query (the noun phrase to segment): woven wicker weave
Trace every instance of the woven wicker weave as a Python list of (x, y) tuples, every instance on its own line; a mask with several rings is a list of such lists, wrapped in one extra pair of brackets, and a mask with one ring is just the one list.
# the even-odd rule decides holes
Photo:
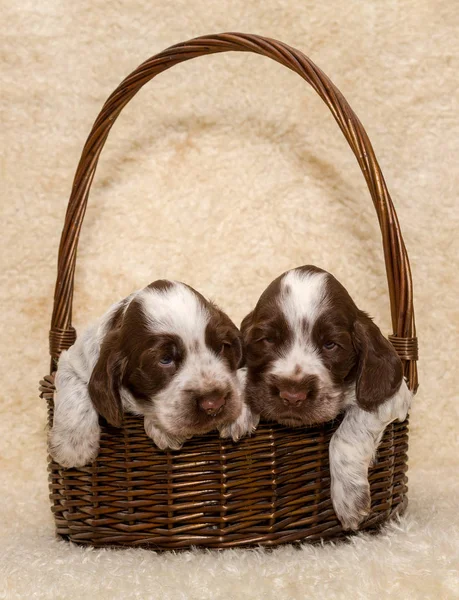
[[(99, 457), (92, 465), (78, 469), (63, 469), (49, 458), (51, 502), (58, 534), (77, 543), (99, 546), (147, 546), (159, 549), (185, 548), (195, 545), (218, 548), (335, 538), (344, 534), (335, 516), (330, 499), (328, 457), (328, 442), (339, 421), (311, 428), (293, 429), (262, 423), (255, 435), (236, 444), (219, 439), (215, 432), (192, 440), (179, 452), (159, 452), (145, 433), (142, 419), (126, 415), (122, 429), (114, 429), (103, 424)], [(159, 73), (181, 62), (207, 54), (229, 51), (253, 52), (269, 57), (296, 72), (313, 87), (329, 108), (352, 149), (364, 174), (380, 223), (389, 288), (393, 333), (390, 339), (400, 356), (411, 389), (417, 389), (417, 344), (414, 320), (411, 276), (408, 258), (395, 211), (370, 142), (362, 125), (337, 88), (305, 55), (281, 42), (253, 35), (230, 33), (198, 38), (172, 47), (146, 61), (122, 82), (105, 103), (85, 144), (75, 177), (59, 248), (58, 269), (50, 336), (51, 372), (55, 371), (60, 352), (75, 343), (76, 333), (72, 326), (72, 300), (77, 246), (89, 192), (100, 154), (112, 126), (123, 108), (142, 86)], [(378, 452), (377, 461), (370, 471), (373, 512), (361, 528), (367, 529), (383, 522), (406, 506), (406, 481), (408, 430), (406, 422), (391, 424), (386, 430)], [(51, 426), (53, 405), (53, 375), (41, 381), (41, 396), (47, 400)]]

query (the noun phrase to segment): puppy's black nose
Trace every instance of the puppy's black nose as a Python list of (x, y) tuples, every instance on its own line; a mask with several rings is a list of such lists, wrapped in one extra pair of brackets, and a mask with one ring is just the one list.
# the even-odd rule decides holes
[(291, 391), (287, 390), (279, 389), (279, 395), (283, 402), (284, 406), (300, 406), (305, 399), (306, 401), (307, 395), (305, 391)]
[(199, 397), (198, 402), (199, 408), (205, 412), (209, 415), (215, 415), (219, 413), (222, 409), (226, 402), (226, 396), (220, 392), (214, 392)]

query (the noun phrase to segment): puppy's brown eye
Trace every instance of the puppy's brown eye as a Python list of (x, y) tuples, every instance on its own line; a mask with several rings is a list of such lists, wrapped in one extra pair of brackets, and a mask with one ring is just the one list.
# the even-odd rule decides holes
[(171, 366), (174, 362), (174, 358), (170, 355), (165, 355), (159, 360), (159, 364), (162, 366)]
[(223, 341), (220, 350), (220, 354), (222, 354), (227, 350), (232, 347), (232, 344), (228, 341)]
[(332, 341), (328, 341), (323, 344), (323, 347), (328, 350), (334, 349), (337, 345), (335, 342)]
[(253, 343), (259, 343), (274, 344), (276, 341), (276, 339), (274, 335), (266, 335), (268, 336), (257, 337), (259, 338), (255, 339)]

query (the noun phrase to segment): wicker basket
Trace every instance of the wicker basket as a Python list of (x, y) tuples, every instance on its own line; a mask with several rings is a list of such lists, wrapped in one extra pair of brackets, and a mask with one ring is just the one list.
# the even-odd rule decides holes
[[(92, 465), (78, 469), (63, 469), (49, 458), (50, 496), (58, 534), (74, 542), (96, 546), (146, 546), (158, 549), (173, 549), (197, 546), (220, 548), (260, 544), (270, 546), (288, 542), (337, 538), (344, 534), (332, 508), (329, 485), (328, 444), (337, 422), (311, 428), (293, 429), (262, 423), (255, 435), (236, 444), (219, 439), (217, 432), (193, 439), (180, 451), (166, 453), (156, 449), (144, 431), (142, 418), (126, 415), (122, 429), (114, 429), (103, 423), (99, 457)], [(172, 47), (146, 61), (122, 82), (105, 103), (85, 144), (75, 177), (59, 248), (58, 271), (50, 335), (51, 373), (55, 371), (60, 352), (75, 343), (76, 333), (72, 326), (72, 301), (77, 244), (91, 186), (100, 154), (111, 128), (123, 108), (142, 86), (159, 73), (181, 62), (203, 55), (229, 51), (253, 52), (269, 57), (296, 72), (313, 87), (330, 109), (354, 153), (367, 182), (380, 223), (389, 287), (393, 332), (390, 339), (403, 362), (406, 376), (413, 391), (417, 386), (417, 350), (409, 262), (395, 211), (370, 142), (360, 122), (340, 92), (322, 72), (302, 53), (278, 41), (252, 35), (230, 33), (198, 38)], [(406, 421), (388, 426), (379, 449), (376, 463), (370, 471), (372, 511), (362, 529), (373, 528), (405, 508), (408, 429)], [(47, 400), (51, 426), (53, 406), (53, 378), (50, 374), (41, 383), (41, 396)]]

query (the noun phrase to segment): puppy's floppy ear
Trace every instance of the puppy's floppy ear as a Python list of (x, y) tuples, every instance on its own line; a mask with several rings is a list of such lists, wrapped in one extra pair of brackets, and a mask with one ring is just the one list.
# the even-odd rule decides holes
[(247, 315), (246, 315), (242, 321), (240, 330), (242, 335), (243, 343), (246, 344), (248, 343), (251, 331), (253, 327), (253, 317), (254, 311), (252, 311)]
[(386, 400), (395, 394), (400, 386), (403, 376), (402, 363), (395, 350), (368, 315), (361, 312), (354, 324), (354, 344), (358, 354), (358, 362), (356, 384), (356, 393), (357, 405), (366, 410), (373, 410)]
[(100, 355), (91, 375), (88, 387), (89, 394), (92, 402), (95, 408), (100, 415), (105, 418), (107, 422), (116, 427), (120, 427), (122, 423), (123, 413), (120, 392), (121, 381), (126, 362), (122, 355), (119, 346), (119, 333), (115, 331), (106, 335), (101, 347)]

